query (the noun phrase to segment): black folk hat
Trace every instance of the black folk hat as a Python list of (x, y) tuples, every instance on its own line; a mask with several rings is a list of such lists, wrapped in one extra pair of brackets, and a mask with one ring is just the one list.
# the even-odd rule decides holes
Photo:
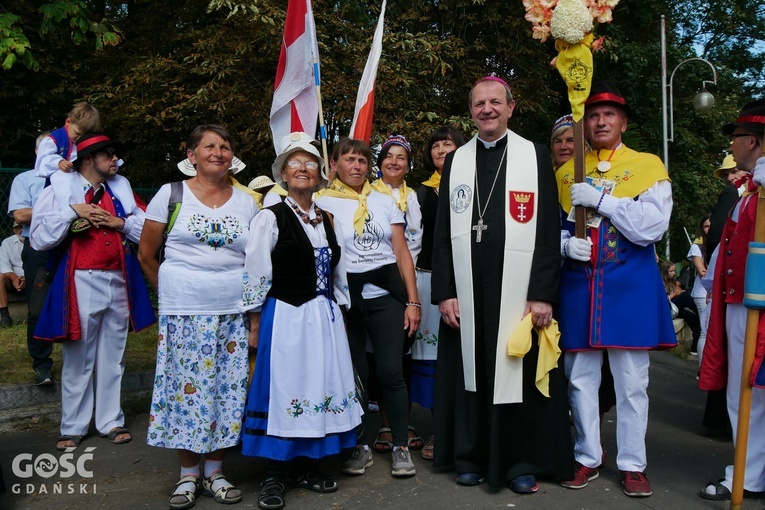
[(751, 131), (760, 135), (765, 131), (765, 100), (758, 100), (747, 103), (742, 109), (738, 118), (734, 122), (726, 124), (722, 127), (722, 133), (729, 136), (738, 127)]
[(625, 113), (627, 117), (631, 117), (631, 108), (627, 105), (626, 101), (616, 86), (612, 81), (605, 80), (605, 81), (594, 82), (591, 86), (591, 91), (589, 96), (585, 103), (585, 107), (606, 103), (613, 104), (621, 108)]
[(77, 149), (77, 159), (83, 158), (89, 155), (103, 150), (110, 147), (113, 148), (118, 157), (123, 156), (124, 148), (122, 144), (118, 142), (110, 140), (106, 135), (93, 133), (83, 135), (79, 138), (76, 145)]

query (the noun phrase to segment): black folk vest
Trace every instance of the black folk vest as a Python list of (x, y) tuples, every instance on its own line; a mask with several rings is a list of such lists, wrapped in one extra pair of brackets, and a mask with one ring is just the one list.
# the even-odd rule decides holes
[[(287, 303), (293, 306), (299, 306), (317, 297), (316, 285), (317, 279), (314, 249), (301, 225), (301, 219), (297, 217), (288, 204), (281, 202), (268, 208), (274, 213), (279, 231), (278, 240), (271, 255), (273, 271), (272, 286), (269, 292), (269, 296)], [(340, 259), (341, 253), (330, 218), (330, 214), (322, 210), (323, 219), (322, 224), (326, 234), (331, 255), (330, 265), (333, 271)], [(327, 281), (332, 294), (331, 277)]]

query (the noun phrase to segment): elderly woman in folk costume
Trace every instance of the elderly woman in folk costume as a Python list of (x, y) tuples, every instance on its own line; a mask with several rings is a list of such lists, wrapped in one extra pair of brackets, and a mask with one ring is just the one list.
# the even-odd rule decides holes
[[(251, 219), (259, 212), (251, 195), (232, 183), (234, 143), (227, 130), (219, 125), (208, 124), (196, 127), (187, 142), (187, 155), (195, 176), (181, 183), (182, 199), (171, 219), (170, 212), (173, 184), (164, 184), (149, 204), (139, 248), (139, 260), (148, 280), (159, 295), (159, 343), (147, 441), (150, 445), (177, 450), (181, 467), (180, 478), (168, 500), (171, 510), (194, 507), (199, 491), (224, 504), (239, 503), (243, 493), (226, 480), (221, 467), (227, 449), (239, 444), (245, 404), (248, 374), (247, 327), (240, 309), (242, 275)], [(165, 257), (160, 266), (158, 254), (164, 244)], [(200, 484), (200, 462), (204, 455), (203, 479)]]
[[(438, 306), (431, 304), (431, 278), (433, 239), (441, 175), (447, 155), (466, 143), (465, 139), (457, 129), (451, 126), (442, 126), (432, 133), (423, 152), (424, 167), (433, 173), (416, 192), (422, 215), (422, 250), (416, 262), (416, 272), (419, 300), (423, 304), (421, 324), (412, 347), (412, 371), (410, 400), (432, 410), (434, 399), (434, 379), (438, 345), (438, 330), (441, 318)], [(433, 460), (435, 438), (431, 436), (422, 451), (421, 456), (427, 460)]]
[[(405, 177), (411, 169), (412, 155), (412, 147), (403, 135), (392, 134), (382, 145), (377, 158), (377, 167), (380, 172), (380, 178), (371, 183), (372, 190), (391, 196), (404, 214), (405, 219), (404, 228), (407, 245), (415, 266), (422, 246), (422, 221), (420, 205), (413, 189), (407, 186)], [(385, 407), (384, 398), (380, 393), (379, 386), (372, 380), (369, 386), (370, 399), (379, 396), (381, 426), (373, 446), (374, 450), (379, 453), (389, 453), (392, 448), (392, 436)], [(411, 345), (414, 341), (414, 336), (409, 336), (405, 342), (403, 364), (405, 380), (411, 397)], [(410, 450), (421, 450), (424, 445), (422, 438), (418, 436), (414, 428), (409, 424), (407, 444)], [(374, 353), (370, 352), (368, 357), (371, 368), (369, 373), (374, 375)]]
[(325, 182), (322, 159), (307, 133), (292, 133), (286, 137), (283, 152), (277, 156), (272, 168), (275, 181), (286, 189), (288, 194), (284, 201), (262, 211), (251, 223), (243, 281), (242, 308), (250, 317), (249, 346), (259, 351), (248, 400), (244, 425), (243, 454), (269, 459), (268, 472), (259, 497), (259, 509), (270, 510), (283, 508), (287, 463), (291, 460), (296, 486), (321, 493), (337, 491), (336, 480), (317, 471), (316, 460), (356, 446), (355, 428), (360, 424), (362, 412), (356, 392), (353, 368), (340, 306), (350, 306), (344, 262), (338, 240), (342, 240), (339, 224), (312, 201), (312, 194)]
[[(405, 338), (415, 333), (420, 323), (420, 312), (413, 264), (404, 233), (405, 216), (391, 196), (372, 190), (367, 178), (372, 153), (364, 141), (345, 139), (335, 145), (330, 163), (337, 176), (328, 188), (322, 191), (315, 202), (323, 209), (333, 213), (337, 221), (343, 224), (343, 237), (341, 244), (346, 264), (351, 295), (351, 308), (347, 315), (348, 336), (354, 367), (362, 384), (361, 397), (365, 410), (368, 403), (367, 385), (368, 369), (366, 354), (367, 336), (371, 340), (376, 356), (376, 367), (384, 398), (393, 436), (392, 476), (413, 476), (416, 472), (407, 444), (407, 427), (408, 393), (403, 375), (402, 360)], [(344, 473), (360, 475), (373, 464), (371, 452), (366, 443), (365, 430), (362, 424), (357, 430), (358, 444), (343, 469)]]

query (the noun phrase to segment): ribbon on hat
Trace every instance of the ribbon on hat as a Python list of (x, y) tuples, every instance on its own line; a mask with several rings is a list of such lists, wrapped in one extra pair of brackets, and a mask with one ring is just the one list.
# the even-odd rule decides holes
[(736, 123), (758, 123), (765, 124), (765, 116), (742, 116), (737, 119)]
[(389, 196), (395, 201), (399, 209), (403, 212), (407, 212), (408, 200), (408, 195), (412, 190), (407, 186), (405, 181), (403, 181), (400, 191), (400, 196), (398, 200), (392, 193), (392, 187), (386, 184), (382, 179), (378, 179), (371, 184), (371, 188), (374, 190)]
[(349, 188), (336, 177), (329, 187), (317, 192), (317, 197), (324, 196), (338, 198), (358, 200), (359, 204), (354, 214), (353, 224), (356, 235), (361, 236), (363, 232), (366, 219), (369, 213), (367, 205), (367, 196), (371, 193), (372, 189), (369, 183), (365, 181), (361, 194)]
[[(539, 350), (535, 382), (537, 389), (545, 396), (549, 398), (549, 372), (558, 366), (558, 360), (562, 351), (559, 346), (560, 334), (557, 321), (553, 319), (549, 326), (537, 330), (539, 342)], [(522, 357), (531, 350), (532, 342), (532, 314), (528, 313), (509, 338), (507, 346), (507, 355), (517, 357)]]

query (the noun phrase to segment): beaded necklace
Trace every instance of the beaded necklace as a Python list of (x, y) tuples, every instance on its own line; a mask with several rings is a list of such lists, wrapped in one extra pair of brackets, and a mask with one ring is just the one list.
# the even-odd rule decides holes
[(286, 202), (288, 202), (297, 215), (301, 218), (304, 223), (309, 224), (315, 227), (317, 225), (322, 222), (323, 218), (320, 209), (314, 203), (314, 211), (316, 214), (315, 218), (311, 219), (308, 214), (299, 209), (298, 205), (291, 198)]

